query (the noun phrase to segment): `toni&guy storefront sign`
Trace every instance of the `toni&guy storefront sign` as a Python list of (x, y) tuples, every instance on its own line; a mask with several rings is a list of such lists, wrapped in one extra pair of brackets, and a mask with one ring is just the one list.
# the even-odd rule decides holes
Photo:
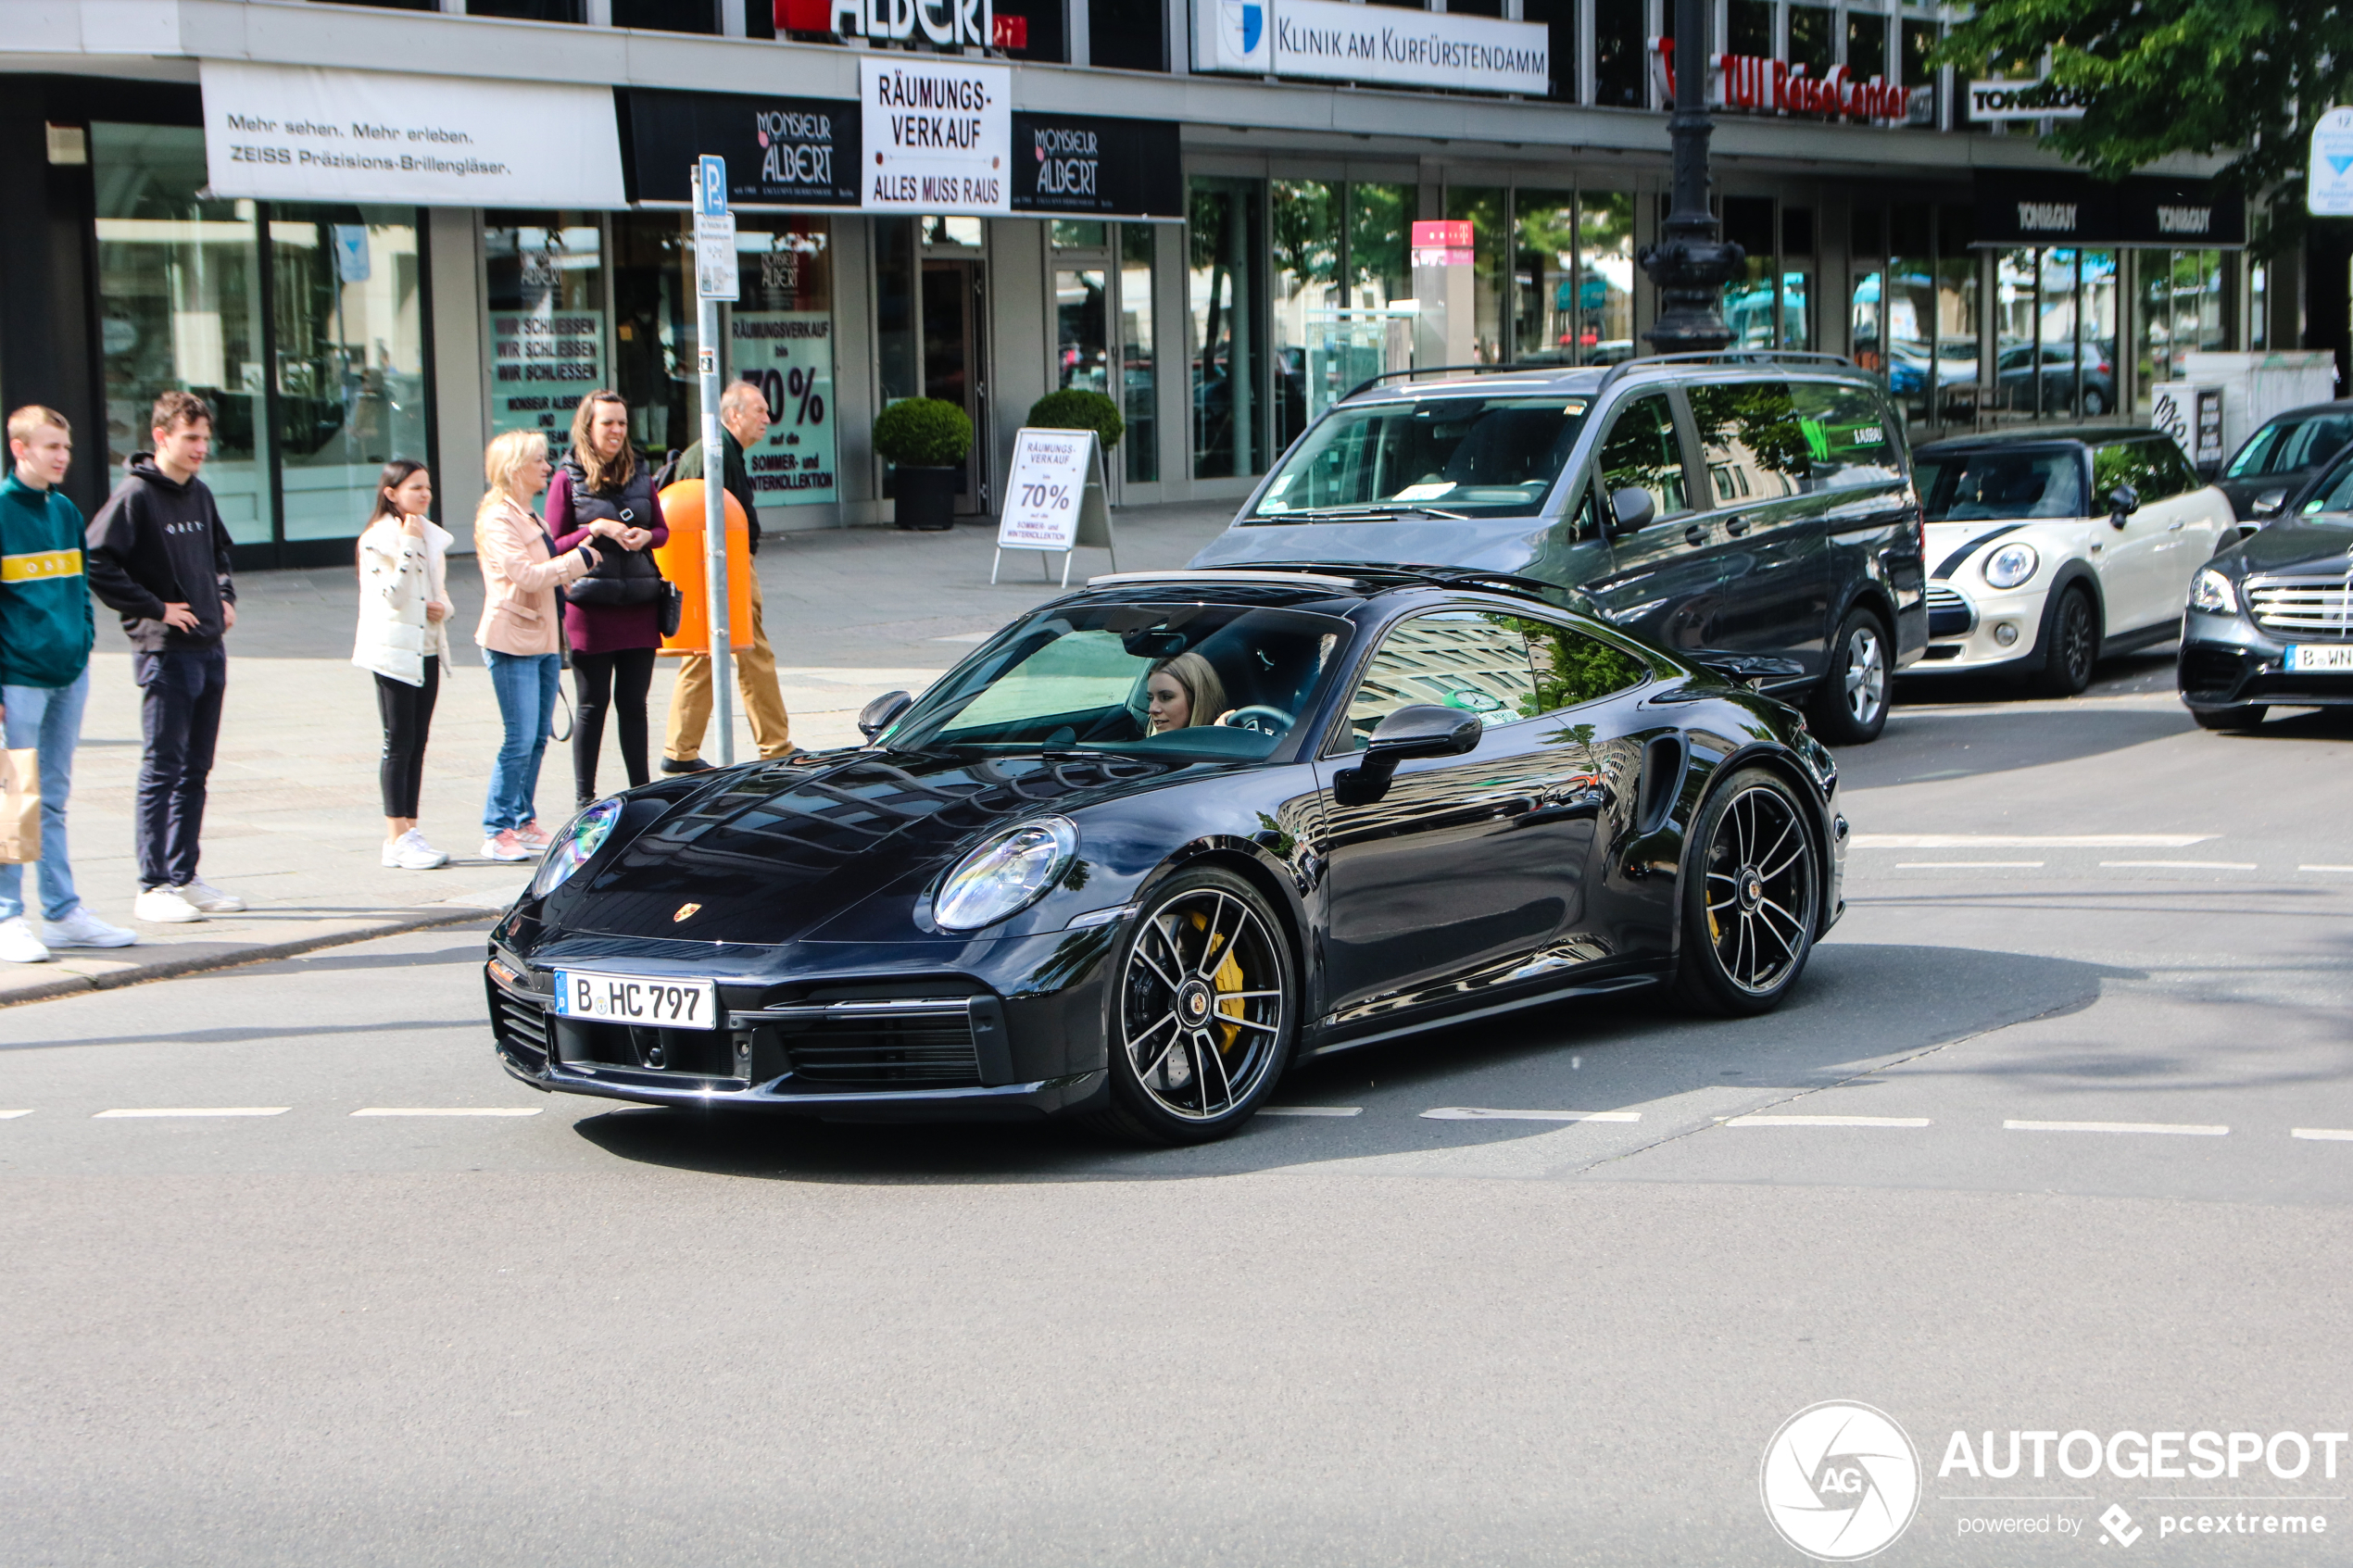
[(1550, 91), (1549, 30), (1543, 25), (1448, 13), (1428, 13), (1327, 0), (1195, 0), (1194, 69), (1542, 96)]

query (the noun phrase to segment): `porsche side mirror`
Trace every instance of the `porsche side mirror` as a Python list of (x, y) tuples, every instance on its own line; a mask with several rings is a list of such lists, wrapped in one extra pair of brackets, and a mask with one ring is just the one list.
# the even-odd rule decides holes
[(2129, 484), (2120, 484), (2109, 492), (2107, 498), (2110, 510), (2110, 524), (2120, 530), (2126, 526), (2126, 519), (2139, 508), (2140, 501), (2136, 490)]
[(1648, 492), (1637, 487), (1626, 487), (1612, 492), (1609, 498), (1613, 519), (1611, 530), (1612, 533), (1631, 533), (1650, 525), (1656, 518), (1655, 503)]
[(912, 705), (912, 696), (904, 689), (885, 694), (870, 701), (859, 713), (857, 723), (862, 734), (869, 741), (873, 740)]
[(1412, 758), (1463, 755), (1477, 748), (1484, 728), (1476, 713), (1432, 704), (1415, 704), (1398, 709), (1381, 721), (1373, 733), (1359, 763), (1334, 775), (1335, 797), (1342, 806), (1373, 805), (1384, 796), (1399, 763)]

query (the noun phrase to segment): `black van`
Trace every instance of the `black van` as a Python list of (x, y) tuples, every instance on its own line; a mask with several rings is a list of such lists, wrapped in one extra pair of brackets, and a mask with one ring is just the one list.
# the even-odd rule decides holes
[(1818, 732), (1831, 742), (1870, 741), (1884, 726), (1892, 673), (1921, 657), (1928, 636), (1921, 517), (1901, 426), (1875, 380), (1843, 358), (1823, 355), (1729, 353), (1651, 357), (1610, 366), (1402, 372), (1361, 386), (1325, 412), (1294, 444), (1194, 565), (1318, 561), (1439, 565), (1527, 576), (1579, 591), (1616, 622), (1675, 648), (1775, 659), (1766, 687), (1806, 707)]

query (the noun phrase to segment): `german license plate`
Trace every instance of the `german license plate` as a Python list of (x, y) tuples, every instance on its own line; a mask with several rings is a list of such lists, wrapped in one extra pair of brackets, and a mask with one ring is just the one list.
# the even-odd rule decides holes
[(2288, 669), (2298, 672), (2353, 672), (2353, 643), (2338, 645), (2292, 645), (2289, 649)]
[(706, 1030), (717, 1027), (715, 985), (711, 982), (658, 980), (640, 976), (558, 970), (555, 973), (555, 1013), (567, 1018), (657, 1027)]

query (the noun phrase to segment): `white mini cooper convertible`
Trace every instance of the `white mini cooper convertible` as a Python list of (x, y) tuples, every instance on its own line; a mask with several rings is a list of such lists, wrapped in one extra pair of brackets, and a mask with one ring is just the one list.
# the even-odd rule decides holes
[(2026, 677), (2047, 695), (2069, 696), (2083, 691), (2101, 655), (2167, 640), (2178, 633), (2191, 580), (2214, 553), (2238, 537), (2234, 515), (2221, 490), (2203, 483), (2177, 444), (2168, 435), (2143, 429), (1990, 433), (1924, 445), (1916, 451), (1916, 480), (1926, 515), (1930, 646), (1908, 677), (1994, 673)]

